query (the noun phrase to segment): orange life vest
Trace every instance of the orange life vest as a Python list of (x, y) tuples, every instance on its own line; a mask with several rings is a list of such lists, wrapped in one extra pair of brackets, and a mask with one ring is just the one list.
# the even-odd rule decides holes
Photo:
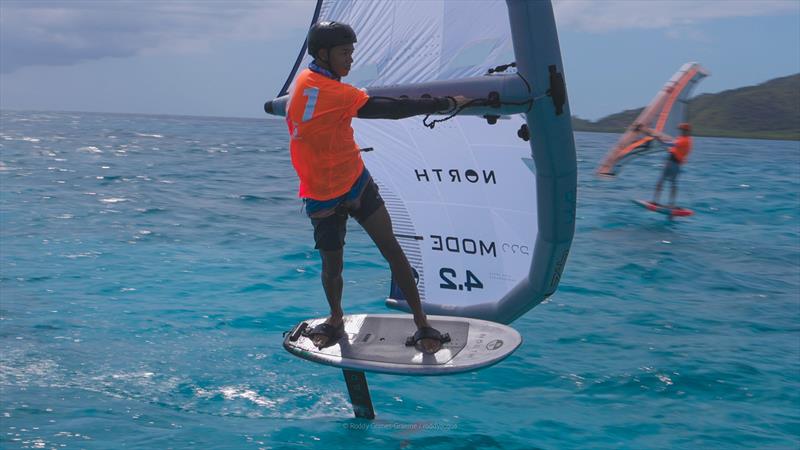
[(359, 149), (355, 142), (351, 123), (352, 119), (369, 98), (365, 92), (354, 87), (310, 70), (306, 68), (297, 78), (288, 106), (286, 119), (290, 134), (290, 148), (292, 163), (300, 179), (299, 196), (322, 201), (340, 196), (347, 192), (360, 175), (364, 166)]
[(684, 164), (688, 156), (691, 151), (692, 143), (690, 136), (679, 136), (674, 140), (674, 144), (669, 150), (679, 164)]

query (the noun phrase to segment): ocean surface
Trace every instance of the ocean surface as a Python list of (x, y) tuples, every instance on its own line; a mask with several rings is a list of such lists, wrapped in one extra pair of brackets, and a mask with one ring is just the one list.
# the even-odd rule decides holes
[[(800, 142), (699, 138), (680, 182), (679, 204), (697, 211), (694, 216), (672, 221), (634, 205), (630, 199), (649, 198), (664, 158), (652, 155), (630, 164), (615, 183), (594, 178), (593, 169), (618, 136), (612, 134), (576, 133), (579, 161), (578, 221), (574, 242), (558, 292), (513, 324), (525, 339), (523, 345), (503, 363), (478, 372), (442, 377), (408, 377), (368, 374), (377, 419), (371, 423), (353, 417), (341, 370), (299, 360), (282, 349), (282, 333), (304, 318), (326, 315), (327, 307), (319, 280), (320, 261), (313, 247), (311, 226), (301, 211), (282, 121), (75, 113), (3, 112), (0, 136), (0, 448), (107, 449), (292, 449), (449, 449), (720, 448), (797, 449), (800, 445)], [(388, 292), (388, 267), (365, 233), (352, 220), (346, 250), (344, 306), (347, 313), (385, 313), (383, 300)]]

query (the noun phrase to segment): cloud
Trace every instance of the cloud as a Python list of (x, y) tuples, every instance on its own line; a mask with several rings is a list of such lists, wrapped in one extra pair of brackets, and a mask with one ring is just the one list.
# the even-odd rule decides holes
[(593, 33), (598, 33), (636, 29), (664, 29), (674, 27), (695, 25), (701, 22), (719, 19), (738, 17), (769, 16), (790, 13), (800, 16), (800, 3), (796, 0), (650, 0), (646, 1), (626, 0), (555, 0), (554, 5), (555, 15), (560, 29), (570, 29)]
[[(315, 0), (211, 0), (190, 2), (178, 0), (69, 0), (1, 0), (0, 5), (0, 73), (9, 73), (26, 66), (39, 65), (70, 65), (86, 61), (114, 57), (121, 58), (144, 54), (181, 54), (205, 51), (216, 43), (231, 41), (265, 41), (274, 40), (308, 26), (315, 4)], [(692, 29), (695, 24), (705, 21), (733, 17), (778, 15), (790, 13), (800, 16), (800, 3), (796, 0), (570, 0), (555, 0), (556, 18), (561, 29), (598, 33), (632, 29)], [(673, 33), (686, 38), (687, 33)]]
[(128, 57), (140, 54), (202, 52), (215, 43), (233, 40), (268, 40), (281, 37), (291, 30), (308, 26), (314, 6), (314, 1), (257, 1), (253, 0), (186, 2), (174, 0), (160, 1), (49, 1), (3, 0), (0, 4), (0, 73), (10, 73), (22, 67), (34, 65), (69, 65), (91, 60), (113, 57)]

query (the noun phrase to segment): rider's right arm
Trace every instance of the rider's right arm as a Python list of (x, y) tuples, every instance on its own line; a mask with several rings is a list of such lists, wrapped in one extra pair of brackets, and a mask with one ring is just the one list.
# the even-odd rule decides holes
[(649, 136), (653, 137), (658, 140), (665, 144), (673, 144), (674, 138), (664, 133), (658, 132), (640, 124), (637, 124), (634, 128), (634, 130), (648, 135)]
[(446, 97), (420, 98), (416, 99), (404, 98), (376, 97), (370, 97), (368, 101), (358, 110), (357, 117), (368, 119), (400, 119), (414, 116), (431, 114), (448, 111), (454, 109), (455, 101)]

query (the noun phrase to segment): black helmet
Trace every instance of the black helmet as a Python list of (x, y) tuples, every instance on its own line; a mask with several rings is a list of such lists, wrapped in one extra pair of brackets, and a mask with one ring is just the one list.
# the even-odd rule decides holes
[(349, 25), (332, 21), (322, 21), (312, 25), (307, 37), (309, 55), (316, 58), (316, 54), (320, 49), (325, 48), (329, 49), (336, 46), (356, 43), (357, 41), (355, 32)]

